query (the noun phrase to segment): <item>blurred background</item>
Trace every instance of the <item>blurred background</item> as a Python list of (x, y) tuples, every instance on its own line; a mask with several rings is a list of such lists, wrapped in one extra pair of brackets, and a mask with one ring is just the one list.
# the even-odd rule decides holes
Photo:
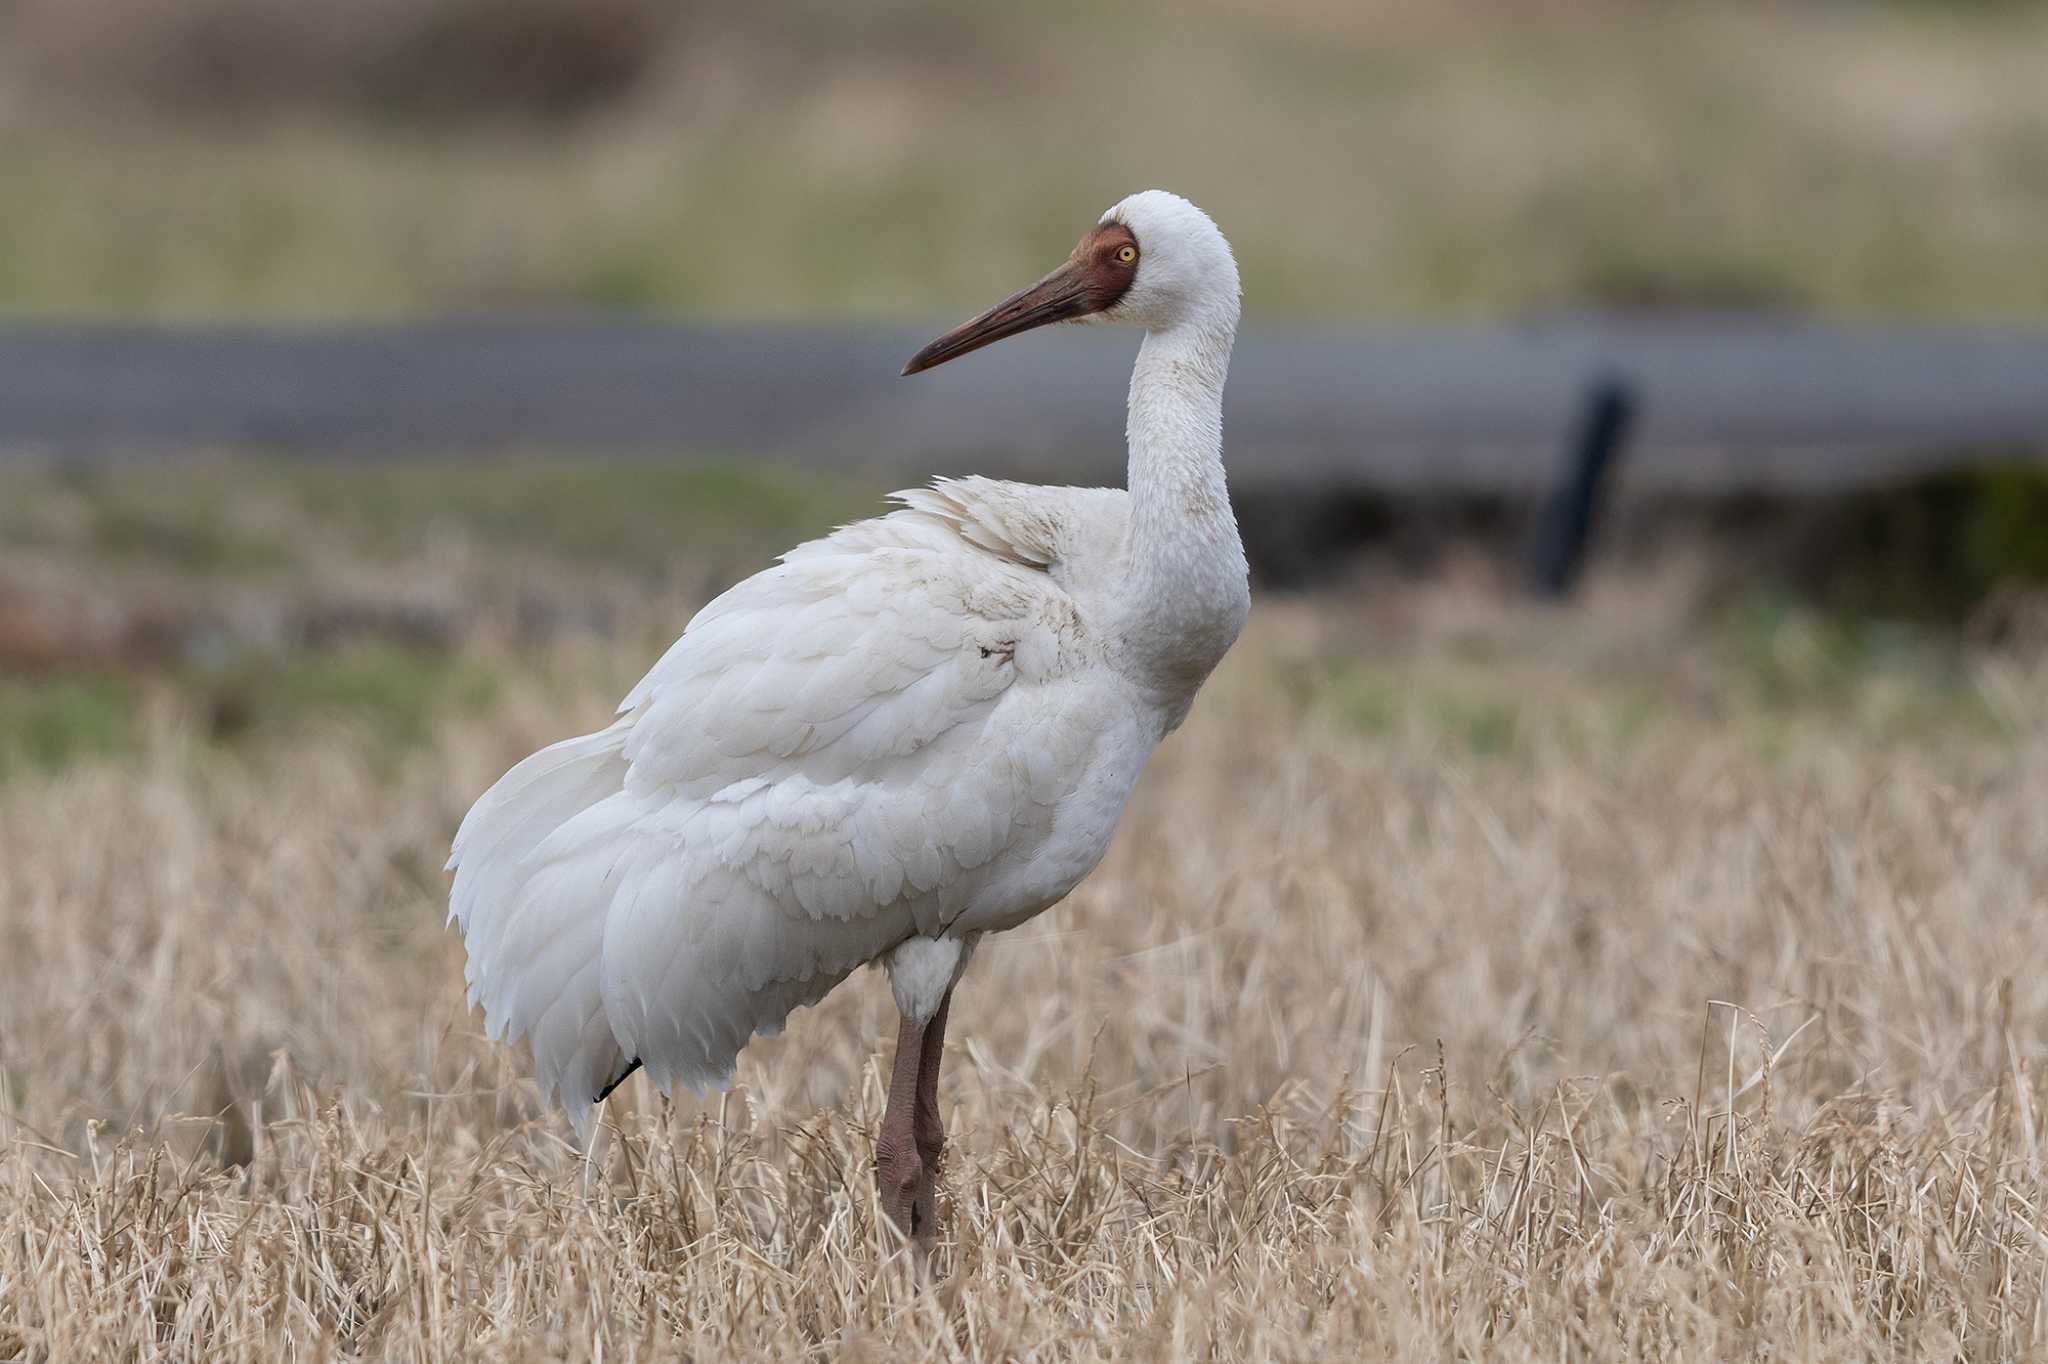
[(0, 771), (133, 747), (157, 703), (222, 739), (355, 709), (419, 738), (479, 642), (531, 657), (567, 638), (665, 637), (707, 592), (929, 473), (1119, 482), (1128, 337), (1034, 336), (911, 384), (893, 371), (919, 340), (1046, 270), (1104, 207), (1135, 187), (1170, 186), (1205, 206), (1234, 240), (1249, 320), (1230, 391), (1232, 481), (1263, 590), (1313, 593), (1363, 648), (1442, 621), (1613, 592), (1744, 658), (1778, 658), (1785, 629), (1831, 642), (1788, 657), (1944, 659), (1955, 641), (2024, 635), (2048, 555), (2048, 7), (2011, 0), (1647, 4), (1578, 0), (1209, 0), (1171, 5), (679, 4), (661, 0), (0, 0)]
[(1858, 318), (2032, 318), (2048, 307), (2041, 229), (2048, 194), (2048, 97), (2039, 79), (2048, 23), (2037, 6), (1993, 0), (1686, 5), (1393, 0), (965, 7), (891, 0), (858, 9), (799, 0), (745, 7), (638, 0), (365, 0), (341, 10), (273, 0), (10, 0), (4, 14), (6, 204), (0, 226), (0, 299), (17, 315), (293, 319), (601, 310), (746, 319), (918, 318), (976, 307), (1007, 280), (1034, 274), (1104, 206), (1136, 186), (1175, 185), (1212, 210), (1238, 246), (1255, 318), (1344, 324), (1363, 318), (1504, 320), (1559, 308), (1746, 308)]
[[(0, 0), (0, 1189), (0, 1359), (158, 1358), (210, 1337), (255, 1356), (648, 1353), (657, 1330), (757, 1333), (762, 1357), (955, 1348), (1137, 1358), (1407, 1354), (1433, 1330), (1446, 1357), (1534, 1357), (2040, 1358), (2048, 996), (2048, 937), (2048, 5), (2011, 0), (867, 0)], [(520, 1049), (491, 1044), (465, 1001), (442, 864), (459, 817), (519, 757), (597, 726), (710, 594), (935, 473), (1120, 484), (1132, 334), (1048, 328), (906, 381), (897, 370), (924, 340), (1045, 273), (1116, 199), (1148, 186), (1187, 194), (1235, 243), (1246, 303), (1226, 401), (1226, 461), (1255, 576), (1251, 623), (1135, 795), (1104, 865), (1059, 909), (978, 955), (945, 1079), (962, 1275), (948, 1333), (886, 1295), (861, 1214), (893, 1008), (865, 976), (747, 1053), (735, 1094), (702, 1108), (627, 1085), (610, 1203), (575, 1202), (588, 1177)]]

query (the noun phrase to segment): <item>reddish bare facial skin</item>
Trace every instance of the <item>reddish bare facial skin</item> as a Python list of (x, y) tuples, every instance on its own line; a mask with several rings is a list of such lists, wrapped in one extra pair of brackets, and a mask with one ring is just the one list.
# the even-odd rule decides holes
[[(1089, 313), (1105, 311), (1121, 299), (1135, 279), (1138, 266), (1138, 241), (1129, 228), (1121, 223), (1109, 222), (1100, 224), (1083, 237), (1070, 258), (1070, 263), (1080, 267), (1088, 278), (1089, 306), (1084, 310)], [(1119, 256), (1125, 247), (1131, 248), (1132, 254), (1127, 261)]]

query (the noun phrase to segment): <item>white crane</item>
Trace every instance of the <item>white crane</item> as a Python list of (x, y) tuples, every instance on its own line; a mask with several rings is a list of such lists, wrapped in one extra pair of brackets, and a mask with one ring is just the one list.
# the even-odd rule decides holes
[(934, 1231), (934, 1173), (945, 1136), (935, 1093), (950, 996), (982, 934), (1016, 927), (1064, 898), (1100, 861), (1150, 751), (1185, 718), (1197, 690), (1238, 635), (1248, 610), (1247, 568), (1221, 465), (1221, 399), (1239, 313), (1239, 277), (1227, 242), (1207, 216), (1180, 196), (1148, 190), (1114, 205), (1052, 274), (924, 347), (902, 371), (908, 376), (1046, 322), (1096, 320), (1144, 328), (1128, 394), (1129, 490), (1040, 487), (970, 476), (895, 495), (902, 508), (802, 545), (704, 607), (600, 732), (551, 745), (517, 764), (474, 804), (453, 842), (451, 916), (465, 934), (469, 988), (493, 1039), (527, 1037), (542, 1094), (555, 1092), (586, 1139), (596, 1105), (638, 1067), (664, 1088), (724, 1089), (741, 1048), (869, 962), (886, 964), (901, 1021), (875, 1165), (882, 1206), (903, 1231), (923, 1243)]

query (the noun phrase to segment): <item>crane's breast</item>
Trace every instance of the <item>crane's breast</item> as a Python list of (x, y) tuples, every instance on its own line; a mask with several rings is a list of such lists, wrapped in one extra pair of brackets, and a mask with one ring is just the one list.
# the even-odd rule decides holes
[(952, 932), (989, 932), (1013, 928), (1064, 898), (1102, 859), (1159, 734), (1157, 724), (1113, 673), (1084, 673), (1048, 687), (1017, 693), (1014, 708), (1007, 697), (995, 724), (1018, 785), (1012, 803), (1015, 815), (1011, 844), (947, 919)]

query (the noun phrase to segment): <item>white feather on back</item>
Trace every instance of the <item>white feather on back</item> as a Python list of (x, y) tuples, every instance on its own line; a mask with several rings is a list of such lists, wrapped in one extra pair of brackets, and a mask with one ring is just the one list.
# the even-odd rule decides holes
[(1072, 554), (1106, 552), (1121, 530), (1122, 494), (1061, 490), (965, 480), (898, 495), (907, 508), (806, 544), (709, 604), (622, 704), (620, 720), (603, 732), (557, 744), (521, 762), (475, 804), (456, 838), (451, 916), (465, 932), (472, 999), (484, 1006), (489, 1035), (529, 1038), (543, 1092), (555, 1089), (582, 1130), (595, 1097), (636, 1058), (662, 1086), (722, 1089), (749, 1037), (778, 1030), (790, 1009), (815, 1002), (848, 974), (917, 935), (966, 936), (1018, 922), (1062, 897), (1098, 860), (1158, 730), (1103, 667), (1099, 646), (1060, 580)]

